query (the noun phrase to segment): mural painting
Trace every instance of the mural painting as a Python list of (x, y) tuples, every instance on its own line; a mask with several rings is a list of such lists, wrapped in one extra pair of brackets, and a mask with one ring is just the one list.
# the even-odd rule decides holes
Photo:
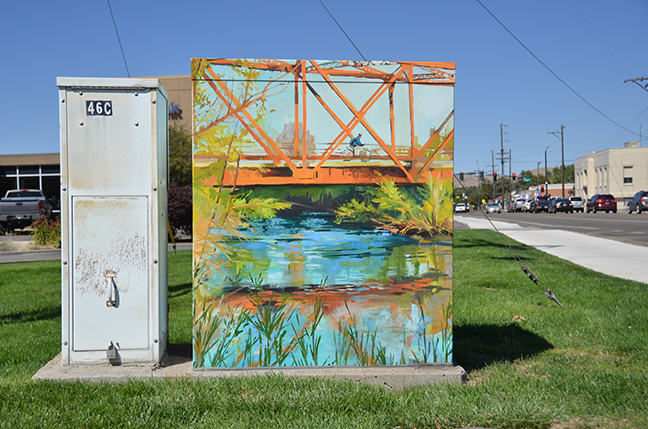
[(219, 59), (192, 59), (193, 102), (194, 306), (193, 358), (195, 367), (239, 367), (395, 365), (452, 361), (452, 181), (454, 134), (454, 63), (410, 62)]

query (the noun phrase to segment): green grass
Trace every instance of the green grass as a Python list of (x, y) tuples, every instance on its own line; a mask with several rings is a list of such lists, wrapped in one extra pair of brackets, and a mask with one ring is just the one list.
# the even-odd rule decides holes
[[(648, 428), (648, 285), (601, 275), (514, 242), (516, 251), (548, 288), (552, 289), (564, 305), (564, 309), (545, 298), (511, 258), (496, 234), (486, 231), (459, 230), (455, 233), (454, 294), (455, 361), (469, 371), (469, 381), (462, 385), (441, 385), (392, 391), (356, 383), (291, 379), (278, 376), (219, 380), (104, 383), (31, 381), (30, 377), (60, 350), (60, 262), (47, 262), (0, 265), (0, 427), (177, 427), (412, 428), (455, 428), (473, 426), (500, 428)], [(170, 286), (170, 343), (189, 343), (191, 338), (191, 252), (187, 251), (169, 254)]]

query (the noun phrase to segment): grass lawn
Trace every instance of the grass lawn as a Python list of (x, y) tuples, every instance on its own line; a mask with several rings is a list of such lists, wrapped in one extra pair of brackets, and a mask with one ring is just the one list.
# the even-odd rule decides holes
[[(60, 351), (60, 261), (0, 265), (0, 428), (45, 427), (196, 427), (393, 428), (455, 428), (471, 426), (498, 428), (648, 428), (648, 285), (602, 275), (517, 243), (514, 249), (564, 305), (562, 309), (545, 297), (512, 260), (497, 234), (489, 231), (459, 230), (455, 232), (454, 274), (454, 305), (455, 361), (469, 371), (468, 382), (462, 385), (440, 385), (395, 391), (349, 382), (291, 379), (278, 376), (222, 380), (107, 383), (31, 381), (30, 377)], [(181, 251), (169, 254), (170, 300), (170, 343), (191, 342), (191, 252)]]

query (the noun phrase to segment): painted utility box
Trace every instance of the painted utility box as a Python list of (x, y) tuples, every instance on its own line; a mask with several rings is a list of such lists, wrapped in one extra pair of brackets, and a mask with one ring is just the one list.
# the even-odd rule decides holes
[(438, 62), (378, 61), (340, 61), (198, 58), (192, 60), (193, 95), (194, 313), (194, 366), (224, 368), (361, 366), (402, 366), (453, 362), (452, 301), (454, 98), (455, 64)]
[(57, 81), (60, 97), (61, 183), (62, 327), (62, 365), (121, 363), (158, 363), (166, 350), (168, 337), (167, 262), (168, 100), (166, 92), (157, 79), (132, 79), (72, 78), (59, 77)]

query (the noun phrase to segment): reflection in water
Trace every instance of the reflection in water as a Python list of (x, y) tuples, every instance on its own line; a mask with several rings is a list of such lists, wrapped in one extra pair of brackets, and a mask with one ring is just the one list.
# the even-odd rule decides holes
[(451, 305), (452, 240), (447, 238), (424, 242), (383, 231), (367, 230), (335, 224), (332, 217), (312, 214), (287, 218), (277, 218), (249, 224), (243, 240), (230, 240), (224, 271), (212, 274), (207, 283), (211, 290), (216, 343), (205, 361), (205, 366), (277, 366), (406, 364), (420, 362), (447, 362), (452, 360)]
[(409, 237), (393, 234), (386, 231), (366, 230), (334, 224), (334, 218), (310, 215), (287, 218), (274, 218), (263, 222), (251, 223), (244, 233), (246, 241), (229, 242), (232, 252), (229, 271), (215, 275), (210, 282), (212, 288), (246, 287), (255, 288), (279, 288), (310, 287), (322, 285), (344, 285), (348, 287), (362, 287), (368, 284), (394, 284), (425, 279), (437, 279), (450, 274), (447, 270), (451, 265), (449, 261), (452, 243), (446, 239), (430, 243), (421, 243)]

